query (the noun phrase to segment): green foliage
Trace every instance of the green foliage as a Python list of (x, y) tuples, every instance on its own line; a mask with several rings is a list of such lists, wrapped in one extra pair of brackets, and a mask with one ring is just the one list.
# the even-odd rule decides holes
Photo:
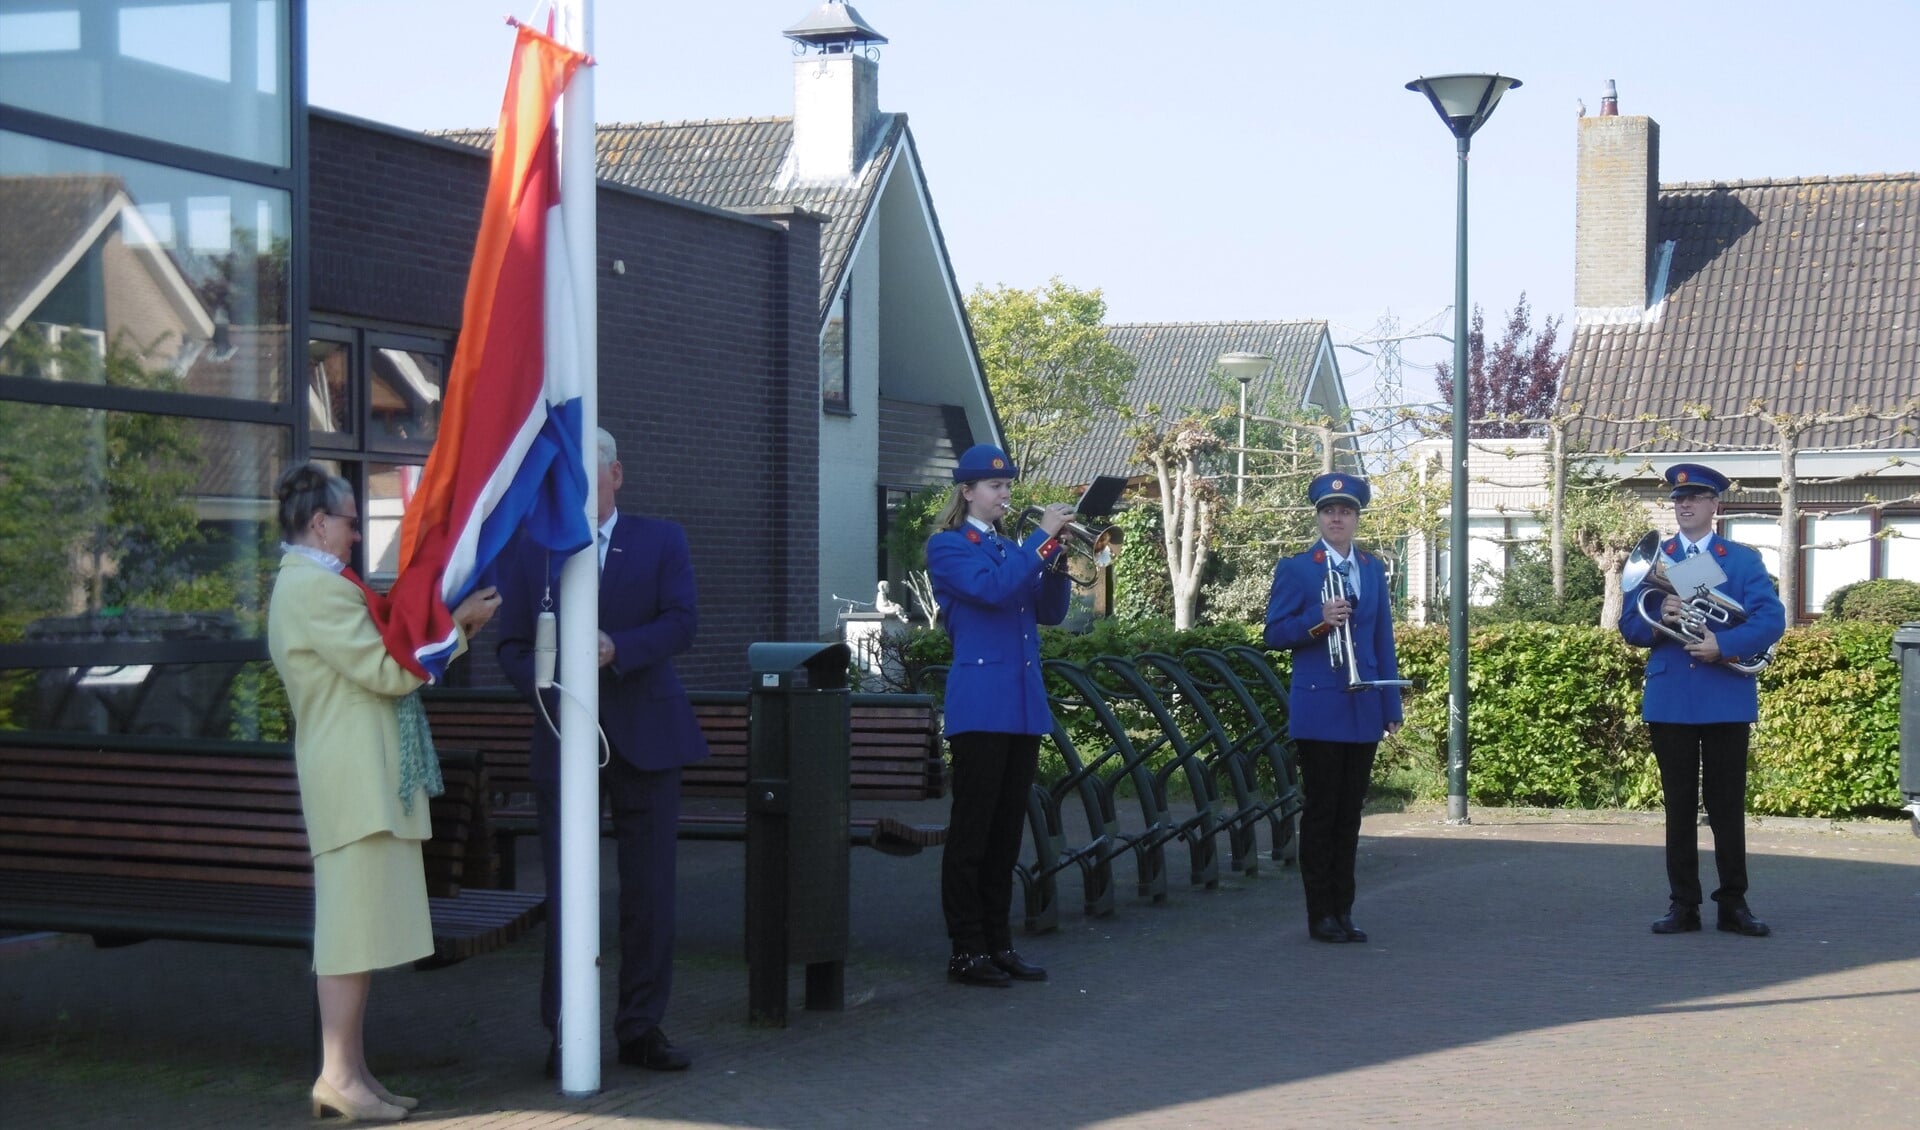
[(934, 484), (921, 489), (903, 500), (889, 517), (886, 544), (890, 558), (905, 572), (926, 569), (925, 549), (927, 540), (932, 536), (934, 522), (952, 494), (952, 484)]
[[(1469, 800), (1485, 804), (1584, 807), (1634, 806), (1658, 798), (1658, 783), (1638, 716), (1645, 654), (1627, 646), (1616, 632), (1593, 627), (1512, 622), (1471, 633), (1469, 651)], [(1434, 627), (1402, 629), (1397, 636), (1402, 675), (1416, 683), (1406, 702), (1405, 743), (1425, 750), (1431, 764), (1444, 768), (1448, 723), (1448, 656), (1446, 631)]]
[(1831, 620), (1862, 622), (1897, 626), (1905, 622), (1920, 621), (1920, 582), (1906, 579), (1882, 579), (1858, 582), (1842, 586), (1830, 593), (1823, 605), (1824, 614)]
[(1075, 289), (1057, 277), (1032, 290), (978, 287), (966, 297), (969, 322), (1002, 425), (1008, 453), (1024, 475), (1045, 477), (1047, 462), (1087, 433), (1095, 417), (1126, 411), (1125, 391), (1137, 368), (1134, 359), (1109, 341), (1104, 330), (1106, 307), (1101, 291)]
[(1567, 553), (1565, 601), (1554, 600), (1550, 546), (1545, 541), (1516, 546), (1508, 569), (1498, 576), (1494, 602), (1469, 608), (1469, 624), (1476, 627), (1517, 621), (1591, 626), (1599, 623), (1605, 581), (1593, 560), (1577, 552)]
[(1773, 663), (1761, 674), (1760, 721), (1754, 732), (1748, 806), (1754, 813), (1830, 817), (1893, 814), (1903, 803), (1898, 780), (1899, 671), (1889, 656), (1893, 629), (1884, 625), (1840, 622), (1791, 631), (1781, 641)]
[(1118, 512), (1112, 521), (1126, 532), (1123, 548), (1113, 563), (1113, 617), (1123, 622), (1136, 622), (1170, 615), (1173, 605), (1171, 583), (1167, 567), (1160, 508), (1153, 506), (1139, 506)]
[[(1646, 651), (1626, 645), (1616, 631), (1581, 625), (1508, 623), (1473, 631), (1469, 651), (1469, 800), (1477, 805), (1659, 809), (1662, 800), (1659, 776), (1640, 711)], [(1891, 627), (1833, 622), (1788, 632), (1760, 683), (1760, 722), (1754, 731), (1748, 810), (1757, 814), (1828, 817), (1892, 815), (1899, 809), (1898, 766), (1899, 673), (1889, 657)], [(1402, 675), (1415, 683), (1405, 699), (1406, 727), (1382, 743), (1374, 772), (1375, 801), (1435, 800), (1445, 795), (1448, 679), (1447, 633), (1443, 627), (1403, 627), (1395, 633)], [(1194, 647), (1260, 646), (1258, 628), (1227, 622), (1178, 633), (1164, 617), (1130, 623), (1106, 619), (1080, 636), (1045, 628), (1042, 655), (1083, 665), (1099, 655), (1180, 654)], [(922, 666), (951, 659), (944, 633), (916, 631), (905, 650)], [(1108, 747), (1109, 739), (1088, 718), (1064, 718), (1070, 735), (1086, 760)], [(1159, 729), (1142, 711), (1123, 707), (1117, 711), (1137, 742), (1151, 742)], [(1043, 744), (1042, 778), (1055, 781), (1065, 769)], [(1269, 653), (1285, 680), (1289, 656)], [(1284, 704), (1268, 703), (1270, 717), (1285, 718)]]

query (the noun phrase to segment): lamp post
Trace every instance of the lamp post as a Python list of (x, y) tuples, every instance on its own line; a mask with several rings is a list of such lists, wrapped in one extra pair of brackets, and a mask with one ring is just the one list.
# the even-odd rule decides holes
[(1236, 506), (1244, 504), (1247, 395), (1250, 383), (1265, 372), (1273, 363), (1273, 358), (1266, 354), (1251, 352), (1230, 352), (1219, 356), (1216, 363), (1239, 382), (1238, 445), (1235, 502)]
[(1451, 74), (1420, 78), (1406, 84), (1407, 89), (1425, 95), (1457, 140), (1457, 209), (1450, 522), (1449, 587), (1448, 823), (1468, 824), (1466, 789), (1468, 754), (1468, 642), (1467, 638), (1468, 570), (1467, 476), (1468, 384), (1468, 159), (1471, 136), (1487, 121), (1506, 90), (1521, 86), (1520, 80), (1496, 74)]

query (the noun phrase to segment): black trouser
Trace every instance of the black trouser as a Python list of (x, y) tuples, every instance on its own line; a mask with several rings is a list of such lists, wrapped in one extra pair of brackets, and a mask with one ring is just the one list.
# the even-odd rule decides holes
[(1714, 854), (1720, 885), (1711, 897), (1724, 908), (1743, 907), (1748, 886), (1744, 834), (1744, 810), (1750, 730), (1748, 723), (1679, 724), (1650, 722), (1651, 742), (1661, 774), (1665, 804), (1666, 856), (1671, 901), (1697, 906), (1702, 902), (1697, 844), (1697, 814), (1703, 798), (1714, 839)]
[(1010, 913), (1015, 869), (1021, 845), (1028, 794), (1036, 775), (1039, 735), (969, 732), (949, 737), (953, 768), (951, 812), (941, 871), (941, 897), (948, 933), (955, 953), (990, 953), (1011, 948)]
[(1299, 860), (1309, 922), (1350, 912), (1355, 898), (1355, 867), (1361, 817), (1378, 743), (1348, 743), (1301, 739), (1295, 745), (1306, 805), (1302, 815)]
[[(681, 769), (641, 770), (615, 755), (600, 773), (600, 787), (610, 801), (617, 850), (620, 965), (613, 1033), (620, 1044), (632, 1043), (660, 1024), (671, 994), (676, 910), (676, 867)], [(542, 1022), (557, 1035), (560, 1009), (561, 919), (559, 793), (542, 790), (537, 793), (539, 827), (546, 884), (548, 924), (541, 993)], [(598, 806), (596, 802), (594, 840), (598, 851)]]

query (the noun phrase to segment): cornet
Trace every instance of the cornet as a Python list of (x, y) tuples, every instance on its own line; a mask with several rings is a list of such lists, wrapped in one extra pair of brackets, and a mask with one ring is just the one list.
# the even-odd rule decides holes
[[(1116, 524), (1096, 529), (1075, 521), (1068, 521), (1057, 534), (1071, 553), (1086, 557), (1096, 566), (1103, 568), (1112, 564), (1117, 551), (1124, 541), (1124, 530)], [(1022, 541), (1045, 513), (1042, 507), (1030, 506), (1023, 511), (1015, 527), (1015, 539)], [(1080, 580), (1074, 578), (1076, 584), (1091, 584)]]
[[(1739, 602), (1715, 587), (1726, 580), (1725, 573), (1705, 554), (1674, 564), (1660, 550), (1661, 535), (1651, 530), (1638, 541), (1622, 571), (1622, 595), (1632, 602), (1639, 615), (1650, 627), (1686, 645), (1704, 641), (1706, 631), (1737, 626), (1745, 622), (1749, 615)], [(1676, 626), (1646, 612), (1646, 601), (1637, 597), (1642, 584), (1680, 598), (1684, 606)], [(1723, 655), (1720, 662), (1743, 674), (1756, 675), (1771, 662), (1775, 651), (1771, 646), (1764, 654), (1744, 663), (1739, 657)]]
[[(1332, 668), (1338, 670), (1344, 667), (1347, 673), (1347, 691), (1354, 692), (1377, 688), (1412, 687), (1411, 680), (1363, 680), (1358, 671), (1358, 657), (1354, 647), (1352, 632), (1352, 618), (1350, 614), (1346, 621), (1331, 629), (1328, 639), (1329, 657)], [(1347, 600), (1344, 579), (1335, 566), (1331, 553), (1323, 554), (1326, 564), (1326, 574), (1322, 590), (1322, 604), (1334, 600)]]

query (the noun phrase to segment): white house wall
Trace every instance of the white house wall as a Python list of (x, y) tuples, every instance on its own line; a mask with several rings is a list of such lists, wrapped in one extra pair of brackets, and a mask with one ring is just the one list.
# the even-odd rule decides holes
[(850, 353), (849, 414), (822, 411), (820, 418), (820, 625), (823, 636), (838, 633), (837, 615), (844, 603), (833, 600), (834, 595), (869, 602), (873, 601), (877, 582), (875, 567), (878, 537), (876, 468), (879, 462), (879, 411), (882, 335), (880, 283), (883, 236), (879, 225), (870, 222), (855, 249), (845, 276), (853, 292), (847, 338)]

